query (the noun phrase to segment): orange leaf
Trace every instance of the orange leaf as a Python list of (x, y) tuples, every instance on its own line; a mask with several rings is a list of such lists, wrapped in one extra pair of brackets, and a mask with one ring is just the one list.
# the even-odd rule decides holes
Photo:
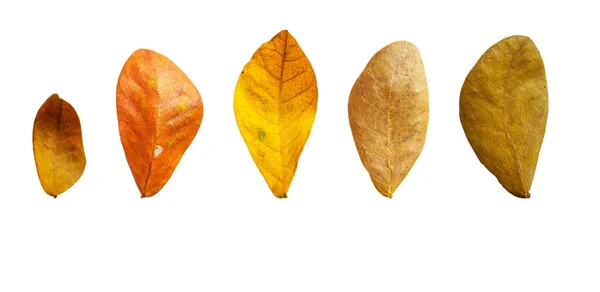
[(77, 182), (81, 176), (86, 166), (86, 159), (83, 146), (80, 121), (74, 108), (67, 102), (61, 99), (57, 94), (52, 94), (40, 108), (35, 118), (33, 132), (33, 144), (34, 156), (39, 179), (42, 186), (46, 193), (56, 198), (60, 194), (64, 192)]
[(200, 126), (203, 115), (203, 105), (201, 97), (198, 91), (182, 70), (166, 57), (156, 52), (144, 49), (140, 49), (133, 53), (126, 62), (119, 77), (117, 88), (117, 111), (120, 136), (127, 160), (142, 197), (150, 197), (159, 192), (171, 176), (182, 156), (194, 138)]

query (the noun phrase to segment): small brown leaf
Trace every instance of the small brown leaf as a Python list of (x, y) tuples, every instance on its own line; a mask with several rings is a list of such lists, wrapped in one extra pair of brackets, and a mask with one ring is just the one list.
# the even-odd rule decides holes
[(545, 131), (548, 112), (548, 96), (544, 65), (540, 53), (532, 40), (524, 36), (512, 36), (498, 42), (486, 51), (467, 76), (460, 94), (460, 118), (467, 138), (480, 161), (497, 178), (504, 188), (517, 197), (528, 198), (536, 167), (537, 162)]
[(401, 41), (387, 45), (373, 56), (352, 88), (348, 104), (349, 120), (355, 143), (362, 162), (369, 173), (376, 188), (383, 195), (391, 198), (394, 192), (408, 173), (420, 154), (424, 145), (428, 125), (429, 113), (428, 88), (423, 64), (418, 49), (411, 42)]
[(61, 99), (57, 94), (52, 94), (40, 108), (35, 118), (33, 130), (33, 152), (39, 179), (42, 186), (46, 193), (56, 198), (60, 194), (64, 192), (76, 183), (81, 176), (86, 166), (86, 159), (83, 146), (80, 121), (74, 108), (67, 102)]
[(193, 140), (200, 126), (203, 115), (203, 105), (201, 97), (196, 88), (186, 75), (174, 63), (164, 56), (151, 50), (141, 49), (133, 53), (126, 62), (119, 77), (117, 88), (117, 110), (119, 129), (121, 139), (127, 160), (138, 187), (143, 197), (150, 197), (159, 192), (169, 179), (174, 171), (184, 153)]

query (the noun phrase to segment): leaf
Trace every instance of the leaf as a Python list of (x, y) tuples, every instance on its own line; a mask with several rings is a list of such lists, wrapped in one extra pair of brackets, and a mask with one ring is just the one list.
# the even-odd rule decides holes
[(249, 149), (251, 155), (274, 195), (279, 198), (286, 198), (288, 190), (295, 173), (300, 155), (308, 138), (315, 118), (317, 105), (317, 83), (311, 64), (292, 35), (283, 30), (256, 51), (241, 73), (234, 94), (234, 110), (239, 130)]
[(376, 53), (371, 59), (355, 83), (350, 94), (348, 105), (349, 120), (354, 140), (362, 163), (369, 173), (372, 181), (377, 189), (382, 195), (391, 198), (393, 193), (404, 179), (421, 153), (425, 141), (428, 124), (429, 114), (428, 88), (423, 64), (418, 49), (411, 42), (400, 41), (389, 44)]
[(56, 198), (60, 194), (66, 191), (77, 182), (82, 175), (86, 165), (86, 159), (82, 139), (82, 132), (79, 118), (74, 108), (67, 102), (61, 99), (57, 94), (52, 94), (39, 109), (35, 118), (33, 130), (33, 151), (38, 175), (41, 185), (46, 193)]
[(497, 43), (487, 50), (469, 73), (462, 88), (460, 96), (460, 119), (467, 138), (479, 160), (499, 181), (506, 190), (517, 197), (528, 198), (535, 171), (539, 153), (544, 136), (548, 112), (548, 96), (544, 65), (540, 53), (532, 40), (524, 36), (511, 36)]
[(171, 176), (182, 156), (196, 135), (201, 123), (203, 115), (203, 105), (201, 97), (198, 91), (182, 70), (166, 57), (156, 52), (145, 49), (141, 49), (134, 52), (125, 63), (118, 80), (116, 101), (120, 136), (128, 163), (143, 198), (152, 196), (159, 192)]

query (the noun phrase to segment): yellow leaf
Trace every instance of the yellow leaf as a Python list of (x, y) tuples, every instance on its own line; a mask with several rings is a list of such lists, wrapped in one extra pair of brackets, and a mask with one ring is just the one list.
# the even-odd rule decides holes
[(83, 146), (81, 127), (77, 113), (69, 103), (61, 99), (57, 94), (53, 94), (46, 101), (39, 110), (35, 118), (33, 132), (33, 148), (35, 161), (39, 179), (42, 186), (46, 193), (56, 198), (60, 194), (64, 192), (77, 182), (84, 170), (86, 165), (86, 159)]
[(348, 103), (348, 111), (350, 124), (357, 149), (362, 162), (369, 173), (376, 188), (382, 195), (391, 198), (393, 193), (404, 179), (421, 153), (425, 141), (429, 116), (429, 104), (427, 83), (423, 64), (418, 49), (411, 42), (399, 41), (388, 45), (376, 53), (371, 59), (353, 86)]
[(498, 42), (486, 51), (467, 76), (460, 95), (460, 119), (469, 142), (483, 165), (497, 178), (504, 188), (517, 197), (528, 198), (535, 171), (539, 153), (545, 132), (548, 110), (548, 96), (544, 65), (540, 53), (532, 40), (524, 36), (512, 36)]
[(279, 198), (285, 198), (296, 170), (299, 157), (309, 136), (316, 112), (317, 104), (317, 83), (311, 64), (292, 35), (284, 30), (260, 47), (245, 66), (239, 78), (234, 95), (234, 109), (237, 123), (242, 136), (248, 147), (251, 155), (274, 195)]

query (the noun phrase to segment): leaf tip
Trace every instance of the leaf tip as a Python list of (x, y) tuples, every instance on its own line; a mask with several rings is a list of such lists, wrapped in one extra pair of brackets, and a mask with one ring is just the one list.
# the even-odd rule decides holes
[(531, 195), (529, 192), (524, 192), (526, 193), (513, 193), (514, 196), (522, 199), (530, 199)]
[(419, 56), (420, 59), (420, 53), (417, 47), (414, 43), (404, 40), (400, 40), (402, 41), (395, 41), (391, 43), (390, 43), (378, 51), (379, 54), (385, 54), (383, 53), (389, 54), (392, 52), (395, 54), (400, 53), (398, 52), (405, 54), (414, 54)]
[(283, 29), (285, 30), (282, 30), (277, 34), (273, 37), (273, 39), (278, 38), (282, 38), (280, 39), (285, 40), (291, 35), (287, 29)]
[(152, 197), (157, 194), (159, 190), (147, 190), (144, 192), (140, 192), (141, 196), (142, 199)]
[(38, 111), (38, 113), (44, 109), (53, 105), (60, 105), (64, 100), (60, 98), (60, 97), (57, 93), (53, 93), (48, 97), (44, 103), (40, 108)]
[(144, 54), (153, 52), (152, 50), (144, 48), (140, 48), (138, 49), (131, 54), (133, 55), (140, 54)]
[(530, 37), (523, 35), (511, 35), (513, 36), (506, 37), (505, 40), (511, 39), (515, 39), (521, 41), (532, 41)]
[(137, 59), (143, 59), (148, 60), (153, 58), (157, 56), (163, 56), (163, 55), (157, 52), (150, 49), (144, 48), (139, 48), (131, 54), (129, 58), (132, 59), (132, 58)]
[(405, 46), (410, 47), (415, 47), (417, 46), (412, 43), (412, 42), (405, 40), (400, 40), (402, 41), (397, 41), (392, 43), (392, 44), (396, 44)]
[(50, 189), (48, 189), (44, 186), (42, 186), (47, 195), (48, 195), (54, 198), (55, 200), (57, 197), (60, 193)]
[(394, 189), (390, 189), (378, 186), (379, 185), (375, 184), (375, 187), (379, 193), (383, 196), (391, 199), (395, 190), (395, 187)]

